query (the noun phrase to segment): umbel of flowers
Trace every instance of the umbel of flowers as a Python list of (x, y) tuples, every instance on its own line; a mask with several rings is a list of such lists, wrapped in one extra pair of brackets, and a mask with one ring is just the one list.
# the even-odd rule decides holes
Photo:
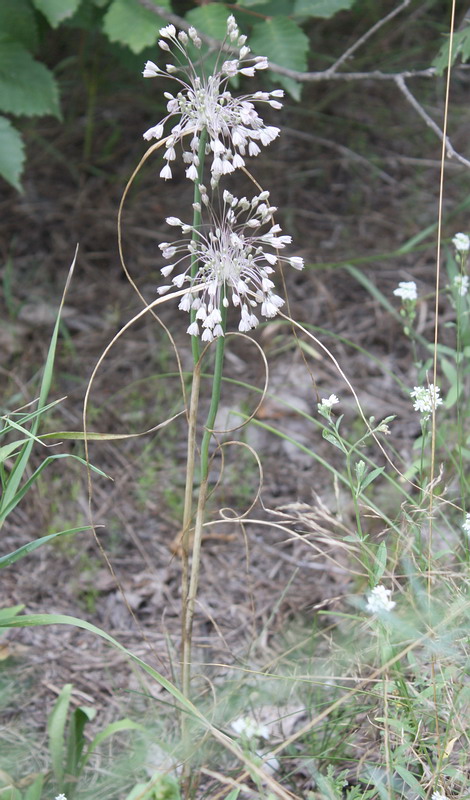
[[(179, 289), (188, 284), (191, 290), (180, 300), (179, 309), (189, 312), (195, 310), (195, 318), (186, 331), (191, 335), (201, 335), (202, 341), (210, 341), (223, 334), (222, 321), (222, 307), (228, 307), (230, 302), (241, 311), (238, 329), (242, 332), (255, 328), (259, 321), (256, 311), (266, 318), (274, 317), (285, 301), (273, 292), (274, 284), (270, 277), (277, 261), (284, 261), (299, 270), (303, 268), (303, 260), (299, 257), (283, 257), (277, 252), (291, 242), (291, 236), (281, 234), (281, 227), (273, 222), (273, 215), (277, 208), (269, 205), (269, 192), (265, 191), (249, 200), (245, 197), (240, 199), (224, 190), (222, 212), (219, 219), (211, 207), (204, 186), (200, 186), (201, 196), (211, 218), (209, 224), (195, 228), (175, 217), (170, 217), (166, 220), (169, 225), (180, 227), (183, 234), (191, 234), (193, 238), (183, 238), (173, 243), (163, 242), (160, 246), (163, 256), (172, 262), (160, 270), (165, 277), (177, 271), (171, 283)], [(195, 277), (190, 275), (191, 265), (195, 256), (198, 267)], [(157, 289), (161, 295), (173, 286), (165, 285)]]
[[(283, 107), (279, 100), (284, 94), (282, 90), (267, 92), (260, 91), (235, 98), (227, 88), (228, 81), (238, 75), (253, 77), (257, 71), (267, 69), (268, 63), (267, 58), (250, 55), (250, 49), (246, 44), (246, 37), (240, 34), (233, 16), (229, 16), (227, 23), (227, 34), (224, 44), (228, 43), (238, 50), (236, 59), (226, 60), (209, 76), (201, 77), (197, 74), (188, 51), (189, 43), (199, 49), (202, 44), (196, 30), (191, 27), (187, 35), (183, 30), (177, 34), (173, 24), (161, 29), (159, 45), (162, 50), (170, 52), (173, 45), (178, 65), (168, 64), (163, 70), (150, 60), (146, 63), (143, 75), (148, 78), (165, 76), (176, 82), (179, 88), (176, 94), (166, 93), (168, 116), (144, 132), (144, 138), (161, 140), (165, 134), (165, 128), (169, 120), (176, 120), (167, 139), (164, 157), (166, 163), (159, 176), (169, 180), (172, 175), (170, 163), (176, 159), (176, 146), (179, 142), (183, 147), (183, 159), (187, 165), (186, 176), (193, 181), (198, 180), (200, 138), (203, 132), (207, 133), (206, 155), (211, 157), (211, 170), (213, 185), (223, 176), (245, 165), (244, 155), (256, 156), (260, 153), (260, 145), (269, 145), (279, 134), (279, 128), (265, 125), (255, 108), (255, 103), (266, 103), (277, 110)], [(184, 149), (185, 138), (189, 139), (189, 149)]]
[[(176, 217), (167, 217), (167, 224), (181, 228), (182, 237), (174, 242), (164, 242), (160, 246), (163, 256), (169, 263), (161, 269), (164, 278), (172, 276), (171, 283), (159, 287), (158, 294), (164, 294), (172, 288), (188, 288), (178, 305), (191, 315), (187, 333), (208, 342), (225, 335), (224, 311), (231, 304), (240, 310), (239, 331), (246, 332), (258, 326), (259, 316), (270, 318), (275, 316), (285, 301), (275, 293), (271, 276), (277, 263), (283, 262), (300, 271), (304, 265), (302, 258), (280, 256), (279, 251), (292, 242), (290, 236), (281, 234), (281, 229), (272, 216), (278, 209), (269, 203), (269, 192), (263, 191), (251, 198), (237, 198), (225, 189), (215, 212), (202, 178), (205, 158), (209, 161), (212, 189), (216, 191), (221, 177), (245, 165), (244, 156), (258, 156), (261, 145), (268, 145), (279, 133), (279, 128), (266, 125), (255, 108), (255, 103), (266, 103), (275, 109), (281, 109), (282, 90), (264, 91), (233, 97), (227, 86), (230, 79), (238, 75), (250, 77), (269, 66), (266, 57), (252, 56), (245, 37), (241, 35), (233, 16), (228, 16), (224, 47), (229, 45), (236, 57), (225, 61), (220, 51), (213, 74), (203, 77), (198, 75), (190, 57), (190, 45), (200, 50), (201, 41), (195, 29), (177, 33), (173, 24), (160, 30), (159, 47), (166, 52), (173, 52), (179, 65), (167, 64), (164, 70), (151, 61), (146, 62), (143, 77), (169, 77), (179, 85), (175, 95), (166, 92), (168, 116), (144, 133), (144, 138), (164, 141), (166, 147), (163, 157), (166, 162), (159, 175), (166, 180), (172, 177), (170, 163), (176, 159), (176, 145), (182, 145), (187, 178), (196, 183), (192, 225)], [(172, 125), (169, 132), (165, 130), (170, 120)]]

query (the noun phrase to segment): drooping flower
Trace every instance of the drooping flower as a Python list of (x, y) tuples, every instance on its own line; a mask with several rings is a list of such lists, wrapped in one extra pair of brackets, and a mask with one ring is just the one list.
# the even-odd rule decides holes
[[(249, 200), (245, 197), (240, 199), (224, 190), (221, 214), (217, 216), (209, 203), (205, 186), (200, 186), (202, 200), (211, 220), (197, 229), (175, 217), (170, 217), (166, 220), (169, 225), (180, 227), (183, 235), (191, 234), (192, 239), (184, 238), (174, 243), (165, 242), (159, 245), (164, 257), (171, 262), (160, 270), (166, 278), (180, 267), (184, 267), (170, 282), (179, 289), (188, 286), (188, 292), (180, 299), (179, 308), (188, 312), (195, 311), (195, 318), (187, 330), (188, 334), (201, 337), (203, 341), (210, 341), (223, 334), (222, 321), (222, 310), (231, 304), (240, 309), (239, 331), (246, 332), (256, 327), (259, 321), (256, 311), (266, 318), (274, 317), (284, 303), (283, 299), (273, 292), (274, 284), (270, 277), (278, 260), (286, 262), (299, 271), (303, 268), (303, 259), (299, 257), (282, 257), (276, 252), (291, 243), (291, 236), (281, 235), (280, 225), (273, 223), (273, 214), (277, 209), (269, 205), (269, 192), (265, 191)], [(158, 294), (164, 294), (173, 287), (169, 284), (158, 288)], [(198, 265), (195, 277), (191, 278), (191, 263)], [(265, 234), (257, 231), (269, 223), (269, 228)]]
[(468, 292), (470, 281), (468, 275), (455, 275), (453, 283), (457, 290), (458, 295), (464, 297)]
[(413, 408), (423, 415), (423, 421), (427, 421), (434, 410), (444, 402), (440, 396), (440, 388), (431, 383), (425, 387), (414, 387), (413, 391), (409, 394), (414, 398)]
[(464, 233), (458, 233), (453, 237), (452, 241), (457, 252), (460, 253), (465, 253), (469, 252), (470, 248), (470, 236)]
[(409, 281), (407, 282), (400, 282), (397, 287), (393, 292), (394, 295), (402, 298), (402, 300), (414, 301), (418, 298), (416, 283), (413, 281)]
[(386, 589), (383, 585), (377, 585), (370, 593), (367, 599), (366, 610), (374, 614), (392, 611), (392, 609), (396, 606), (396, 602), (391, 600), (391, 595), (392, 593), (390, 589)]
[[(200, 137), (203, 130), (207, 131), (206, 154), (212, 155), (211, 171), (213, 184), (217, 183), (221, 175), (232, 172), (245, 164), (244, 155), (255, 156), (260, 153), (260, 145), (265, 146), (272, 142), (279, 134), (279, 128), (265, 125), (255, 107), (254, 103), (264, 103), (275, 109), (280, 109), (283, 105), (278, 101), (284, 94), (281, 89), (268, 92), (260, 91), (234, 98), (227, 88), (228, 80), (238, 75), (253, 77), (257, 71), (268, 68), (268, 60), (264, 57), (250, 55), (250, 49), (246, 44), (246, 37), (240, 34), (234, 18), (231, 14), (227, 21), (227, 34), (224, 42), (238, 49), (238, 56), (221, 62), (220, 53), (213, 74), (201, 77), (197, 75), (188, 50), (189, 43), (200, 49), (201, 42), (195, 29), (190, 27), (187, 35), (183, 30), (177, 34), (174, 25), (169, 25), (160, 30), (159, 46), (165, 51), (171, 52), (170, 44), (175, 48), (178, 66), (167, 64), (165, 69), (161, 69), (153, 61), (148, 61), (143, 72), (144, 77), (169, 77), (180, 85), (175, 95), (165, 91), (168, 115), (144, 133), (144, 138), (161, 140), (164, 136), (165, 125), (171, 119), (176, 121), (170, 131), (164, 155), (166, 163), (159, 175), (166, 180), (172, 177), (170, 162), (176, 159), (175, 145), (180, 142), (183, 146), (183, 159), (187, 165), (186, 176), (193, 181), (198, 179)], [(189, 141), (189, 149), (184, 149), (183, 143), (186, 136)]]
[(252, 739), (263, 738), (267, 740), (269, 737), (269, 732), (267, 726), (260, 724), (252, 717), (239, 717), (231, 723), (232, 730), (237, 734), (247, 739)]

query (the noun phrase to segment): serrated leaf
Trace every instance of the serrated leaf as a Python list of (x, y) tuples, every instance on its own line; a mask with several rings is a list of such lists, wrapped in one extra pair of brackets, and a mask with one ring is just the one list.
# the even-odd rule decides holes
[[(225, 39), (227, 32), (227, 20), (229, 13), (223, 6), (218, 3), (210, 3), (199, 8), (191, 10), (186, 16), (186, 20), (200, 32), (220, 41)], [(188, 51), (191, 59), (195, 66), (196, 72), (201, 76), (211, 74), (214, 70), (219, 59), (219, 53), (212, 50), (203, 43), (201, 49), (196, 49), (193, 45), (189, 44)], [(236, 86), (238, 83), (238, 75), (234, 82)]]
[[(467, 26), (461, 30), (456, 32), (453, 37), (452, 47), (451, 66), (455, 63), (456, 58), (460, 56), (463, 63), (470, 59), (470, 25)], [(444, 71), (448, 66), (449, 62), (449, 53), (450, 37), (446, 37), (446, 39), (432, 63), (435, 68), (438, 75), (442, 75)]]
[[(254, 25), (252, 35), (249, 42), (252, 49), (256, 54), (265, 56), (272, 62), (290, 69), (302, 72), (306, 70), (307, 64), (307, 55), (309, 48), (309, 39), (296, 23), (287, 17), (276, 17)], [(296, 82), (283, 76), (277, 76), (277, 80), (298, 100), (300, 94), (300, 88)]]
[(340, 11), (350, 9), (357, 0), (296, 0), (294, 11), (295, 16), (308, 16), (320, 18), (330, 18)]
[(45, 16), (51, 26), (55, 28), (64, 20), (73, 15), (77, 10), (82, 0), (32, 0), (34, 7)]
[(199, 31), (218, 40), (223, 40), (227, 32), (227, 20), (229, 13), (225, 7), (218, 3), (213, 2), (191, 10), (186, 16), (186, 20)]
[[(157, 39), (159, 27), (167, 24), (164, 20), (139, 4), (137, 0), (113, 0), (104, 18), (103, 30), (110, 40), (127, 46), (136, 54), (140, 53), (144, 48), (154, 45)], [(169, 0), (160, 0), (159, 5), (169, 9)]]
[(29, 116), (51, 114), (60, 118), (58, 87), (55, 78), (46, 66), (33, 59), (28, 50), (19, 43), (4, 41), (0, 43), (0, 110), (19, 115)]
[(21, 135), (5, 117), (0, 117), (0, 175), (17, 190), (22, 191), (21, 187), (20, 178), (25, 160), (24, 149), (24, 144)]
[(38, 36), (36, 20), (30, 4), (27, 0), (1, 0), (0, 7), (0, 30), (2, 39), (7, 39), (21, 43), (28, 49), (34, 51), (38, 43)]

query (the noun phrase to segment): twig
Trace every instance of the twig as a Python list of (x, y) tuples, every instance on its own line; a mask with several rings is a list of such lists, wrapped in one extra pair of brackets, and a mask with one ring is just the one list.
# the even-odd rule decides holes
[(437, 135), (439, 139), (445, 143), (446, 153), (449, 158), (454, 158), (464, 165), (470, 168), (470, 161), (456, 152), (448, 137), (427, 113), (408, 88), (403, 77), (396, 75), (394, 80), (397, 86), (405, 98), (418, 114), (433, 131)]
[[(411, 0), (406, 0), (401, 6), (374, 26), (365, 34), (330, 67), (326, 70), (309, 72), (301, 72), (270, 62), (269, 67), (271, 71), (291, 78), (300, 82), (316, 82), (336, 80), (350, 81), (371, 79), (378, 80), (394, 80), (398, 75), (404, 78), (417, 77), (432, 77), (437, 73), (433, 67), (422, 70), (414, 70), (397, 73), (385, 73), (378, 70), (368, 72), (346, 73), (337, 72), (337, 67), (356, 49), (386, 21), (400, 11)], [(185, 19), (154, 3), (153, 0), (138, 0), (140, 5), (170, 23), (183, 30), (187, 31), (192, 26)], [(239, 51), (232, 46), (198, 31), (199, 38), (212, 49), (233, 54)]]
[(330, 68), (330, 71), (334, 71), (351, 57), (354, 52), (358, 49), (373, 35), (384, 25), (392, 19), (408, 6), (411, 0), (403, 0), (402, 4), (398, 6), (387, 15), (381, 19), (370, 28), (350, 47), (346, 50)]

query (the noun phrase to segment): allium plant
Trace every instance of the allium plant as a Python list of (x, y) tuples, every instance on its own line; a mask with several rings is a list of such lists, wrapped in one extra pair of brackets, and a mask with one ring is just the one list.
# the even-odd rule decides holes
[[(182, 544), (183, 563), (182, 578), (182, 689), (187, 698), (190, 692), (190, 675), (192, 626), (198, 586), (200, 557), (209, 475), (209, 448), (220, 396), (228, 307), (235, 307), (238, 312), (238, 331), (244, 334), (257, 326), (261, 317), (268, 319), (276, 316), (285, 301), (276, 293), (272, 278), (276, 265), (283, 261), (298, 271), (304, 267), (302, 258), (281, 256), (279, 252), (291, 243), (291, 237), (282, 233), (274, 218), (276, 207), (270, 204), (270, 192), (261, 190), (253, 197), (237, 197), (225, 188), (218, 193), (219, 181), (245, 165), (245, 156), (256, 156), (280, 134), (279, 128), (266, 125), (256, 109), (258, 103), (280, 110), (282, 90), (260, 91), (234, 98), (228, 87), (231, 78), (251, 78), (268, 67), (267, 58), (252, 55), (245, 36), (241, 35), (233, 16), (228, 16), (226, 36), (211, 75), (204, 73), (204, 57), (196, 70), (190, 54), (201, 49), (201, 39), (194, 28), (178, 33), (172, 24), (160, 30), (159, 46), (166, 53), (172, 53), (176, 61), (162, 69), (152, 61), (146, 62), (143, 77), (166, 77), (177, 83), (176, 94), (165, 93), (168, 115), (144, 133), (145, 140), (157, 139), (157, 148), (164, 145), (162, 179), (172, 179), (172, 164), (177, 158), (177, 150), (180, 145), (187, 178), (194, 183), (192, 223), (170, 215), (166, 220), (168, 225), (182, 230), (180, 238), (160, 245), (163, 258), (168, 262), (160, 271), (168, 281), (157, 289), (162, 296), (172, 289), (185, 290), (178, 307), (191, 315), (187, 332), (190, 336), (194, 363), (188, 434), (188, 450)], [(200, 342), (210, 344), (215, 339), (215, 353), (211, 404), (200, 446), (200, 482), (196, 514), (192, 508), (199, 376), (202, 362)], [(205, 185), (205, 168), (210, 173), (211, 199)], [(193, 523), (191, 567), (189, 556), (190, 528)]]

